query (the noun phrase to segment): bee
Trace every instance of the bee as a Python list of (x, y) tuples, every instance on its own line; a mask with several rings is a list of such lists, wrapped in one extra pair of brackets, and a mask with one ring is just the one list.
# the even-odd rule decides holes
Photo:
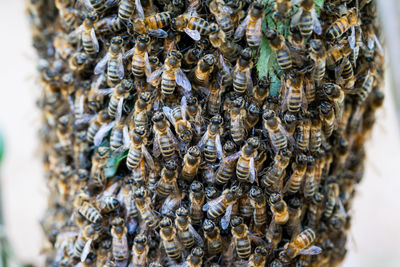
[(75, 52), (69, 59), (69, 66), (72, 71), (76, 74), (80, 74), (84, 72), (87, 68), (89, 64), (89, 58), (87, 54), (82, 52)]
[(209, 26), (209, 39), (212, 46), (218, 49), (219, 48), (224, 45), (225, 41), (226, 43), (226, 37), (227, 39), (225, 32), (221, 29), (217, 23), (211, 23)]
[(376, 69), (377, 68), (373, 67), (369, 69), (363, 81), (362, 82), (361, 87), (356, 91), (357, 99), (357, 100), (360, 105), (365, 101), (372, 90), (372, 87), (374, 83), (376, 73)]
[(226, 36), (227, 38), (231, 38), (233, 36), (234, 30), (234, 23), (230, 15), (234, 12), (233, 11), (229, 6), (224, 3), (224, 1), (218, 0), (214, 0), (209, 3), (209, 7), (210, 11), (214, 16), (217, 23), (222, 30)]
[(267, 252), (266, 249), (260, 246), (258, 247), (256, 247), (253, 254), (252, 253), (249, 259), (248, 267), (261, 267), (265, 266), (267, 256)]
[(297, 161), (292, 164), (293, 173), (292, 173), (283, 190), (283, 193), (292, 194), (293, 194), (297, 193), (300, 189), (302, 185), (307, 167), (307, 156), (304, 154), (300, 154), (296, 156), (296, 160)]
[[(182, 200), (186, 195), (184, 191), (186, 189), (181, 190), (177, 188), (176, 189), (176, 190), (170, 194), (168, 196), (163, 202), (160, 211), (162, 215), (167, 216), (174, 216), (174, 213), (182, 203)], [(180, 187), (181, 183), (177, 185)]]
[(182, 55), (179, 51), (173, 50), (169, 52), (164, 64), (163, 67), (156, 70), (147, 77), (147, 82), (151, 82), (161, 76), (161, 91), (164, 96), (170, 96), (174, 93), (176, 85), (180, 86), (186, 91), (191, 91), (191, 84), (184, 73), (180, 67), (181, 65)]
[(259, 148), (260, 144), (259, 138), (254, 137), (250, 137), (242, 148), (239, 154), (240, 154), (236, 165), (236, 174), (238, 181), (254, 183), (256, 179), (256, 173), (254, 160), (258, 153), (257, 149)]
[(322, 251), (320, 247), (314, 246), (310, 246), (316, 238), (316, 233), (310, 228), (306, 228), (294, 238), (294, 240), (288, 243), (284, 246), (284, 250), (279, 253), (279, 259), (284, 263), (288, 263), (299, 254), (306, 255), (314, 255), (318, 254)]
[(311, 118), (311, 126), (310, 133), (309, 148), (311, 152), (315, 152), (321, 147), (322, 139), (322, 124), (320, 118), (316, 114), (312, 113), (313, 114)]
[(300, 199), (296, 197), (292, 197), (288, 200), (287, 204), (288, 204), (289, 219), (285, 227), (287, 232), (289, 236), (293, 236), (293, 235), (298, 233), (301, 232), (301, 222), (303, 211), (302, 203)]
[(129, 142), (130, 144), (129, 137), (128, 127), (129, 126), (125, 125), (125, 120), (121, 119), (117, 121), (115, 126), (111, 132), (110, 139), (110, 143), (111, 151), (113, 152), (117, 151), (121, 149), (125, 149), (125, 147), (129, 147)]
[(154, 124), (153, 126), (153, 130), (155, 134), (153, 145), (153, 153), (157, 158), (161, 153), (166, 159), (174, 155), (176, 150), (176, 146), (177, 142), (174, 137), (169, 126), (170, 125), (165, 116), (163, 112), (158, 112), (153, 115), (152, 120)]
[(148, 241), (147, 237), (144, 235), (137, 235), (134, 239), (132, 249), (132, 258), (131, 262), (134, 267), (138, 267), (145, 266), (148, 259), (149, 248)]
[(319, 85), (319, 84), (324, 77), (325, 76), (326, 62), (327, 53), (325, 48), (321, 40), (317, 39), (311, 39), (310, 42), (309, 48), (310, 58), (313, 60), (314, 64), (314, 68), (312, 72), (312, 79), (315, 80), (317, 85)]
[(169, 12), (161, 12), (144, 18), (144, 15), (139, 15), (139, 18), (133, 20), (132, 27), (133, 27), (133, 31), (139, 34), (148, 34), (157, 38), (164, 38), (168, 36), (168, 32), (167, 34), (162, 28), (170, 24), (171, 22), (171, 13)]
[(283, 199), (281, 194), (277, 193), (272, 193), (270, 196), (269, 200), (271, 211), (273, 214), (273, 219), (276, 223), (281, 225), (286, 224), (289, 219), (289, 215), (287, 205), (285, 201)]
[(251, 205), (253, 208), (253, 218), (254, 224), (258, 227), (260, 227), (266, 224), (267, 220), (267, 204), (265, 196), (263, 192), (260, 187), (254, 186), (253, 186), (248, 193)]
[(261, 34), (262, 27), (262, 23), (264, 12), (264, 4), (257, 2), (253, 2), (250, 7), (248, 13), (246, 17), (237, 28), (235, 32), (234, 38), (237, 40), (241, 39), (245, 32), (246, 34), (246, 39), (247, 43), (250, 48), (256, 48), (260, 45), (261, 41), (262, 33)]
[(267, 29), (265, 37), (268, 39), (271, 46), (274, 51), (275, 51), (278, 63), (283, 72), (290, 70), (292, 67), (292, 60), (288, 46), (286, 45), (284, 37), (276, 32), (276, 31), (272, 29)]
[(245, 104), (245, 100), (241, 97), (239, 97), (233, 101), (231, 105), (230, 116), (230, 131), (232, 139), (235, 143), (239, 143), (242, 142), (245, 137), (245, 127), (246, 109), (244, 108)]
[(294, 114), (288, 111), (286, 111), (283, 116), (283, 118), (282, 120), (285, 128), (290, 135), (291, 136), (295, 136), (295, 131), (298, 125), (299, 121), (298, 117)]
[(334, 45), (330, 47), (327, 51), (326, 60), (326, 64), (327, 68), (331, 70), (335, 70), (336, 77), (338, 77), (339, 71), (342, 68), (343, 64), (344, 58), (348, 57), (351, 55), (352, 51), (349, 45), (342, 42), (340, 42), (336, 45)]
[(207, 86), (209, 82), (212, 71), (213, 72), (216, 61), (215, 56), (211, 54), (207, 54), (201, 58), (198, 62), (196, 67), (194, 68), (193, 75), (193, 79), (192, 79), (195, 84), (203, 86)]
[(172, 29), (180, 32), (184, 32), (192, 38), (193, 40), (198, 41), (201, 39), (201, 35), (207, 35), (209, 31), (209, 23), (205, 20), (199, 17), (195, 16), (191, 16), (187, 14), (182, 14), (177, 17), (172, 19), (171, 24)]
[(272, 166), (271, 166), (267, 169), (265, 174), (261, 180), (261, 183), (266, 187), (271, 187), (279, 186), (280, 188), (280, 185), (283, 180), (283, 178), (286, 173), (286, 169), (290, 161), (291, 155), (290, 151), (286, 150), (282, 150), (274, 156), (274, 162)]
[(73, 253), (75, 257), (80, 257), (81, 262), (85, 261), (88, 256), (90, 252), (93, 241), (97, 240), (99, 236), (99, 233), (101, 229), (99, 226), (88, 225), (80, 231), (80, 233), (75, 242), (74, 247)]
[(210, 220), (209, 219), (205, 219), (203, 223), (203, 226), (204, 236), (207, 242), (207, 250), (208, 254), (213, 255), (218, 254), (222, 252), (222, 239), (221, 237), (219, 228)]
[[(163, 107), (163, 112), (174, 127), (179, 140), (186, 144), (190, 143), (193, 137), (193, 132), (192, 134), (191, 127), (192, 127), (190, 123), (186, 118), (186, 106), (182, 108), (183, 104), (182, 106), (178, 106), (172, 109), (166, 106)], [(185, 99), (184, 97), (181, 99)]]
[(119, 202), (115, 197), (104, 195), (97, 200), (96, 201), (96, 206), (100, 212), (104, 213), (108, 213), (115, 210), (119, 208), (120, 203)]
[(281, 242), (282, 238), (282, 225), (278, 224), (273, 220), (271, 220), (271, 222), (269, 225), (268, 230), (267, 228), (266, 238), (268, 242), (268, 249), (276, 249), (277, 245)]
[(186, 53), (184, 54), (182, 63), (185, 69), (192, 69), (196, 63), (200, 60), (202, 53), (202, 49), (198, 47), (193, 47), (186, 51)]
[(250, 48), (245, 48), (247, 49), (242, 50), (240, 54), (240, 56), (237, 60), (236, 65), (233, 71), (232, 77), (233, 83), (233, 88), (236, 93), (240, 94), (244, 94), (249, 88), (252, 89), (252, 87), (251, 70), (253, 65), (252, 58), (252, 52)]
[(177, 164), (174, 160), (170, 160), (165, 163), (164, 167), (161, 172), (161, 178), (158, 183), (156, 187), (156, 189), (157, 195), (161, 197), (161, 198), (165, 198), (169, 196), (173, 191), (177, 189), (177, 182), (178, 172), (177, 168), (178, 168)]
[(98, 16), (94, 14), (89, 14), (87, 18), (83, 21), (82, 25), (78, 27), (76, 31), (72, 32), (69, 36), (79, 34), (82, 41), (82, 45), (84, 50), (90, 57), (94, 57), (99, 51), (99, 44), (96, 36), (95, 29), (94, 27), (97, 20), (98, 20)]
[(314, 1), (312, 0), (303, 0), (300, 5), (299, 11), (293, 16), (291, 21), (291, 25), (299, 25), (300, 32), (304, 38), (309, 38), (311, 35), (313, 31), (320, 36), (322, 32), (322, 28), (314, 7)]
[(226, 189), (222, 192), (221, 196), (213, 200), (206, 203), (203, 207), (203, 211), (207, 211), (207, 217), (214, 220), (222, 215), (221, 222), (221, 226), (224, 230), (228, 228), (230, 220), (230, 217), (232, 213), (233, 206), (241, 195), (242, 193), (241, 188), (233, 185), (230, 189)]
[(154, 166), (154, 162), (151, 156), (146, 147), (147, 142), (146, 135), (146, 131), (143, 126), (139, 126), (133, 130), (133, 134), (131, 138), (129, 150), (126, 162), (128, 169), (135, 171), (139, 169), (144, 163), (144, 158), (149, 166)]
[(94, 186), (99, 187), (103, 187), (104, 185), (105, 180), (104, 171), (104, 167), (106, 164), (108, 158), (109, 148), (107, 147), (99, 147), (93, 157), (91, 169), (90, 174), (90, 181)]
[(124, 222), (123, 218), (117, 217), (112, 220), (111, 225), (112, 247), (112, 254), (115, 260), (120, 261), (124, 261), (128, 259), (129, 253), (128, 243), (127, 236), (127, 228), (124, 223)]
[(59, 143), (63, 149), (67, 150), (70, 149), (71, 145), (72, 145), (71, 141), (71, 137), (68, 131), (69, 123), (69, 116), (67, 115), (63, 115), (65, 116), (61, 116), (58, 120), (56, 132), (58, 139)]
[(331, 136), (336, 124), (336, 121), (334, 109), (332, 105), (327, 101), (321, 101), (321, 103), (319, 107), (319, 116), (321, 120), (323, 125), (322, 125), (325, 138), (327, 138)]
[(189, 209), (189, 213), (193, 224), (198, 225), (200, 224), (203, 217), (202, 207), (204, 203), (205, 197), (204, 189), (203, 184), (197, 181), (195, 181), (191, 184), (190, 189), (189, 198), (190, 202)]
[(112, 6), (112, 1), (110, 0), (88, 0), (90, 1), (85, 1), (85, 4), (91, 8), (98, 14), (103, 14), (106, 10)]
[(290, 26), (289, 31), (290, 33), (288, 37), (288, 40), (291, 45), (294, 49), (296, 51), (304, 51), (305, 49), (304, 40), (303, 35), (302, 35), (298, 26)]
[(278, 0), (275, 2), (274, 9), (274, 19), (278, 21), (286, 19), (289, 15), (290, 12), (292, 8), (292, 4), (290, 0)]
[(151, 206), (151, 200), (149, 196), (148, 195), (148, 191), (142, 186), (135, 191), (135, 204), (138, 210), (143, 221), (146, 223), (147, 227), (153, 228), (157, 226), (159, 221), (159, 219), (155, 214)]
[(149, 121), (148, 123), (148, 118), (147, 113), (151, 106), (151, 93), (149, 92), (141, 92), (138, 98), (135, 102), (134, 110), (133, 111), (130, 116), (132, 124), (130, 127), (132, 129), (136, 127), (143, 127), (147, 128)]
[(292, 137), (288, 134), (286, 130), (283, 126), (278, 116), (276, 116), (275, 112), (271, 110), (267, 110), (263, 115), (263, 125), (266, 132), (267, 132), (274, 150), (276, 152), (286, 149), (288, 144), (288, 139), (293, 143)]
[(331, 83), (327, 83), (322, 86), (322, 91), (333, 104), (334, 105), (335, 113), (336, 120), (340, 121), (342, 118), (344, 107), (345, 101), (344, 103), (345, 98), (345, 94), (342, 88), (339, 86), (335, 84)]
[(67, 40), (67, 36), (65, 34), (59, 33), (56, 35), (55, 36), (53, 41), (53, 45), (56, 51), (56, 54), (60, 56), (63, 60), (68, 60), (73, 54), (75, 49), (73, 47)]
[(218, 115), (220, 111), (221, 99), (223, 91), (222, 90), (217, 81), (213, 80), (215, 81), (212, 81), (209, 87), (209, 93), (207, 101), (207, 105), (206, 107), (207, 113), (213, 116)]
[(121, 117), (123, 108), (123, 102), (129, 95), (129, 93), (132, 89), (134, 85), (132, 80), (128, 79), (124, 79), (114, 88), (100, 90), (101, 93), (112, 93), (108, 106), (107, 110), (108, 114), (112, 117), (116, 117), (118, 119)]
[(72, 9), (66, 2), (61, 0), (56, 0), (55, 3), (56, 8), (57, 8), (60, 15), (61, 20), (61, 24), (66, 31), (70, 31), (77, 27), (79, 22), (79, 17), (78, 10)]
[(198, 267), (202, 266), (204, 253), (203, 249), (200, 247), (194, 247), (191, 252), (187, 258), (185, 263), (187, 267)]
[(135, 46), (132, 50), (127, 52), (128, 54), (133, 53), (132, 58), (132, 62), (131, 67), (132, 73), (135, 78), (136, 79), (140, 79), (144, 77), (146, 74), (147, 78), (151, 73), (151, 67), (148, 54), (147, 52), (149, 44), (150, 44), (150, 39), (148, 35), (139, 35), (136, 42)]
[(223, 155), (221, 163), (216, 173), (215, 178), (216, 183), (220, 185), (224, 185), (228, 183), (229, 181), (233, 176), (235, 172), (235, 170), (236, 158), (230, 156), (234, 154), (236, 148), (235, 144), (231, 141), (228, 141), (224, 144), (223, 149)]
[(326, 35), (329, 40), (336, 40), (338, 39), (345, 33), (350, 29), (351, 29), (351, 34), (349, 37), (349, 43), (351, 48), (355, 48), (355, 26), (358, 26), (359, 22), (358, 14), (356, 8), (355, 8), (348, 10), (347, 14), (338, 19), (333, 23), (329, 26), (326, 32)]
[(382, 46), (378, 38), (375, 33), (374, 26), (369, 20), (365, 20), (363, 21), (364, 25), (362, 32), (362, 38), (363, 42), (361, 42), (361, 47), (364, 55), (366, 59), (370, 62), (374, 57), (375, 52), (375, 48), (377, 48), (377, 52), (381, 55), (384, 55), (384, 51)]
[(252, 101), (258, 105), (258, 106), (262, 106), (269, 93), (270, 83), (269, 79), (265, 76), (262, 76), (258, 81), (257, 85), (253, 88), (253, 92)]
[(231, 242), (233, 242), (235, 247), (236, 247), (236, 252), (239, 258), (243, 259), (247, 259), (250, 257), (251, 253), (251, 241), (248, 232), (248, 228), (241, 217), (236, 216), (232, 218), (231, 226), (232, 240)]
[(104, 266), (111, 257), (111, 255), (112, 241), (109, 239), (104, 239), (106, 240), (101, 241), (97, 250), (96, 256), (97, 260), (96, 261), (96, 266)]
[[(118, 19), (124, 23), (127, 23), (132, 15), (133, 15), (135, 8), (135, 4), (134, 1), (130, 0), (121, 0), (119, 4), (118, 11)], [(135, 2), (139, 2), (140, 4), (140, 1), (135, 1)]]
[(206, 132), (203, 136), (197, 146), (202, 150), (204, 154), (204, 158), (206, 162), (211, 163), (215, 162), (217, 158), (222, 159), (222, 147), (220, 139), (220, 135), (222, 130), (223, 119), (220, 115), (216, 115), (211, 118)]
[(288, 75), (288, 78), (283, 81), (282, 85), (283, 95), (284, 95), (283, 102), (283, 111), (287, 110), (294, 113), (299, 112), (301, 108), (303, 111), (307, 111), (307, 100), (304, 92), (303, 85), (303, 77), (297, 73), (293, 72)]
[(183, 96), (181, 101), (181, 105), (183, 110), (186, 110), (185, 114), (197, 134), (198, 135), (200, 136), (202, 128), (203, 120), (201, 116), (202, 114), (202, 108), (197, 98), (192, 96), (188, 98), (185, 97), (187, 96)]
[(327, 198), (326, 205), (324, 210), (323, 215), (325, 218), (330, 218), (332, 215), (335, 207), (338, 203), (339, 199), (339, 191), (340, 189), (338, 184), (336, 183), (331, 183), (326, 187), (328, 187), (327, 192)]
[(167, 217), (165, 217), (161, 220), (160, 225), (160, 235), (164, 248), (169, 259), (175, 261), (180, 259), (181, 257), (181, 252), (179, 247), (180, 245), (178, 241), (175, 228), (173, 226), (171, 219)]
[(178, 231), (178, 235), (179, 239), (184, 247), (186, 248), (190, 248), (194, 246), (195, 241), (201, 246), (203, 246), (203, 241), (201, 237), (196, 231), (191, 224), (191, 220), (189, 215), (189, 211), (185, 208), (181, 206), (176, 212), (175, 224)]
[(304, 192), (304, 197), (308, 198), (312, 198), (314, 195), (316, 191), (315, 176), (316, 165), (315, 158), (311, 156), (307, 156), (307, 168), (305, 174)]
[(183, 167), (181, 172), (181, 176), (185, 179), (191, 182), (196, 175), (197, 174), (201, 159), (201, 153), (199, 147), (195, 146), (191, 147), (190, 147), (184, 157), (183, 163)]

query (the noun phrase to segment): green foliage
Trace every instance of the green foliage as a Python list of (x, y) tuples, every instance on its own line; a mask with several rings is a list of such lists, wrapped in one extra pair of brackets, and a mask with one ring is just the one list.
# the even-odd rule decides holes
[(116, 173), (121, 161), (127, 158), (128, 152), (128, 150), (125, 150), (127, 151), (118, 154), (112, 155), (108, 160), (104, 169), (104, 173), (106, 178), (110, 178), (114, 177), (115, 173)]

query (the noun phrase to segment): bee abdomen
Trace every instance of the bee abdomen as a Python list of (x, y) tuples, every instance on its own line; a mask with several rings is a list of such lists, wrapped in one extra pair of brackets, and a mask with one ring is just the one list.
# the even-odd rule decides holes
[(236, 72), (235, 74), (234, 72), (233, 83), (233, 87), (235, 92), (241, 94), (245, 93), (246, 89), (247, 91), (248, 83), (247, 78), (245, 73), (241, 72)]
[(277, 59), (278, 63), (280, 66), (282, 70), (288, 70), (292, 68), (292, 61), (290, 56), (287, 52), (286, 50), (281, 50), (277, 51)]
[(310, 12), (305, 15), (304, 14), (300, 20), (299, 26), (301, 34), (305, 37), (307, 38), (312, 34), (313, 28), (313, 19)]
[(178, 244), (174, 241), (164, 241), (164, 247), (166, 252), (168, 256), (171, 260), (179, 260), (181, 256), (178, 248)]
[(239, 240), (237, 241), (237, 245), (236, 249), (238, 256), (242, 259), (246, 259), (250, 257), (251, 251), (251, 244), (249, 239), (245, 239), (243, 240)]
[(171, 139), (167, 136), (161, 136), (159, 139), (160, 148), (161, 152), (164, 157), (169, 157), (173, 156), (175, 149), (175, 147)]
[(134, 1), (128, 0), (122, 0), (120, 3), (118, 13), (118, 18), (123, 21), (126, 22), (129, 20), (133, 12), (134, 8)]
[(128, 153), (127, 161), (127, 167), (130, 169), (134, 169), (138, 167), (140, 162), (142, 158), (142, 152), (132, 147), (131, 148)]
[(193, 235), (188, 231), (184, 231), (186, 232), (182, 232), (182, 234), (180, 236), (180, 240), (185, 248), (190, 248), (194, 246), (194, 240)]

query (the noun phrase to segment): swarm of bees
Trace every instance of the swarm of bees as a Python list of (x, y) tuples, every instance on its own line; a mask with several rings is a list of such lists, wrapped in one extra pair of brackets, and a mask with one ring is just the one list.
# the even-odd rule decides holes
[(375, 122), (375, 111), (382, 106), (384, 95), (380, 89), (383, 75), (383, 52), (378, 36), (375, 0), (272, 0), (268, 1), (210, 0), (54, 0), (28, 0), (27, 9), (33, 33), (33, 43), (40, 57), (38, 67), (44, 92), (38, 102), (43, 114), (43, 126), (40, 132), (44, 152), (43, 159), (49, 195), (48, 209), (42, 221), (46, 241), (43, 249), (47, 266), (302, 266), (337, 266), (347, 254), (345, 246), (351, 220), (350, 211), (356, 185), (362, 179), (365, 154), (364, 144)]

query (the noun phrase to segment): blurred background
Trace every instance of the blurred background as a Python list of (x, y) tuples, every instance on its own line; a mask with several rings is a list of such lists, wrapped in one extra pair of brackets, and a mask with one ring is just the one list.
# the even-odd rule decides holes
[[(39, 221), (46, 207), (47, 192), (41, 165), (40, 148), (37, 135), (40, 124), (40, 115), (35, 105), (35, 101), (40, 93), (40, 89), (37, 85), (35, 67), (36, 59), (34, 51), (31, 47), (31, 38), (27, 21), (24, 12), (24, 1), (16, 1), (0, 0), (1, 57), (0, 72), (1, 82), (0, 113), (0, 129), (6, 144), (4, 157), (0, 167), (1, 191), (5, 224), (5, 233), (8, 237), (15, 253), (25, 263), (31, 263), (37, 266), (43, 266), (43, 259), (40, 255), (42, 240), (42, 234)], [(384, 90), (386, 95), (384, 109), (378, 111), (376, 124), (371, 139), (367, 145), (366, 175), (358, 188), (358, 193), (353, 204), (352, 217), (352, 228), (349, 238), (348, 247), (349, 251), (343, 266), (400, 266), (400, 250), (398, 244), (400, 237), (400, 215), (397, 196), (400, 186), (400, 137), (395, 102), (396, 97), (394, 88), (399, 88), (400, 75), (397, 70), (391, 75), (388, 71)], [(400, 66), (400, 23), (395, 23), (400, 3), (396, 0), (390, 1), (379, 1), (385, 24), (389, 26), (385, 30), (387, 47), (390, 55), (386, 55), (388, 69), (399, 70)]]

